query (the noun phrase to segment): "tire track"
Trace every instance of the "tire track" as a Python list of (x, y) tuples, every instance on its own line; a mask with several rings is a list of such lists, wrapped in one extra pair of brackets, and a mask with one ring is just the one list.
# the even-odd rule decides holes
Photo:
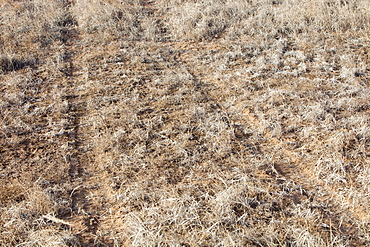
[[(324, 223), (319, 227), (322, 231), (332, 233), (339, 236), (344, 236), (348, 239), (349, 246), (356, 246), (363, 245), (363, 241), (359, 238), (354, 236), (360, 236), (361, 234), (354, 222), (359, 222), (362, 212), (354, 210), (349, 213), (345, 209), (340, 207), (337, 201), (346, 200), (344, 205), (351, 205), (350, 200), (342, 198), (335, 191), (335, 189), (325, 184), (325, 182), (318, 179), (313, 171), (315, 160), (306, 159), (301, 157), (297, 157), (293, 150), (282, 140), (274, 136), (269, 132), (263, 132), (260, 139), (269, 140), (257, 146), (261, 149), (259, 153), (268, 154), (274, 157), (271, 163), (265, 167), (265, 171), (269, 176), (273, 177), (278, 181), (292, 182), (300, 188), (300, 193), (291, 193), (292, 199), (296, 204), (307, 203), (312, 211), (316, 211), (319, 213), (320, 221)], [(241, 139), (248, 138), (245, 134), (243, 129), (239, 130), (233, 119), (232, 114), (228, 115), (229, 109), (223, 107), (223, 100), (218, 95), (214, 95), (214, 90), (205, 90), (208, 99), (218, 106), (229, 120), (232, 123), (230, 127), (234, 129), (235, 134), (240, 136)], [(265, 129), (257, 115), (251, 112), (247, 109), (241, 109), (242, 116), (247, 125), (251, 125), (252, 129), (259, 130)], [(207, 73), (188, 70), (194, 79), (194, 85), (200, 84), (196, 82), (207, 80)], [(229, 85), (223, 85), (226, 89)], [(182, 64), (187, 64), (185, 60)]]
[[(297, 157), (292, 149), (283, 141), (268, 132), (263, 132), (260, 139), (265, 141), (258, 146), (259, 151), (253, 146), (247, 148), (259, 153), (272, 155), (274, 158), (265, 170), (266, 174), (281, 182), (288, 183), (292, 182), (300, 188), (300, 193), (292, 193), (289, 195), (296, 204), (306, 203), (312, 211), (318, 212), (319, 221), (324, 224), (318, 226), (322, 231), (333, 233), (334, 235), (343, 236), (348, 239), (349, 246), (360, 246), (362, 240), (352, 236), (359, 236), (360, 232), (353, 222), (359, 222), (355, 218), (360, 218), (356, 211), (349, 214), (336, 203), (341, 199), (332, 188), (316, 178), (312, 170), (315, 161)], [(233, 114), (229, 114), (230, 110), (224, 106), (223, 99), (219, 97), (219, 91), (215, 92), (210, 84), (205, 82), (213, 80), (208, 78), (208, 74), (212, 74), (214, 71), (198, 71), (189, 58), (194, 53), (190, 46), (178, 48), (176, 50), (192, 50), (179, 58), (183, 67), (187, 70), (193, 83), (194, 91), (199, 96), (198, 103), (211, 102), (214, 107), (208, 110), (214, 111), (218, 111), (226, 121), (230, 123), (229, 127), (234, 129), (235, 139), (241, 139), (248, 138), (243, 129), (239, 130), (236, 123), (233, 118)], [(258, 117), (247, 109), (242, 109), (242, 114), (243, 120), (255, 130), (259, 131), (265, 129)], [(348, 200), (347, 205), (351, 205)], [(194, 48), (195, 51), (200, 48)], [(238, 140), (234, 141), (238, 144)]]
[[(277, 154), (277, 158), (281, 158), (279, 162), (274, 162), (271, 164), (272, 176), (293, 182), (301, 188), (301, 194), (297, 201), (305, 200), (309, 200), (311, 205), (311, 209), (319, 211), (323, 221), (322, 230), (332, 232), (350, 237), (349, 242), (349, 246), (357, 246), (362, 244), (361, 240), (354, 238), (353, 240), (350, 236), (359, 236), (360, 234), (358, 230), (353, 224), (353, 218), (357, 218), (356, 213), (358, 212), (353, 212), (353, 215), (349, 216), (348, 213), (334, 201), (338, 200), (338, 195), (328, 186), (322, 181), (317, 180), (310, 169), (311, 165), (314, 166), (309, 160), (300, 159), (295, 156), (294, 153), (285, 147), (284, 142), (268, 133), (264, 133), (265, 138), (269, 140), (270, 145), (263, 147), (264, 153)], [(252, 114), (247, 110), (243, 112), (244, 115), (249, 123), (256, 127), (256, 129), (263, 129), (260, 125), (257, 117)], [(350, 206), (350, 201), (346, 203)]]
[(62, 71), (63, 77), (60, 85), (64, 92), (59, 102), (64, 106), (62, 110), (63, 120), (66, 124), (65, 131), (68, 133), (65, 140), (67, 148), (65, 155), (65, 160), (69, 167), (68, 171), (69, 179), (67, 187), (70, 204), (70, 212), (59, 216), (61, 219), (71, 223), (71, 227), (72, 233), (78, 237), (81, 246), (91, 246), (94, 242), (95, 237), (99, 222), (97, 215), (92, 208), (92, 202), (88, 196), (91, 191), (90, 179), (94, 172), (90, 165), (92, 162), (89, 153), (89, 148), (88, 125), (84, 120), (88, 113), (87, 103), (90, 97), (88, 91), (84, 90), (86, 82), (82, 75), (81, 60), (84, 48), (80, 43), (81, 39), (77, 19), (76, 21), (71, 10), (74, 2), (68, 0), (64, 2), (65, 13), (64, 18), (60, 23), (61, 29), (60, 34), (60, 38), (64, 46), (64, 55), (63, 59), (64, 67)]

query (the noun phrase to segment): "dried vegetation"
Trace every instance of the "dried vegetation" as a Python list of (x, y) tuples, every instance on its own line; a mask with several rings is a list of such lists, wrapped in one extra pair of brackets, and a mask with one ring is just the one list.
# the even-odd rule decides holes
[(110, 1), (90, 0), (0, 0), (0, 246), (370, 246), (370, 105), (369, 101), (370, 45), (370, 2), (366, 0), (345, 1), (341, 0), (268, 0), (258, 1), (204, 0)]

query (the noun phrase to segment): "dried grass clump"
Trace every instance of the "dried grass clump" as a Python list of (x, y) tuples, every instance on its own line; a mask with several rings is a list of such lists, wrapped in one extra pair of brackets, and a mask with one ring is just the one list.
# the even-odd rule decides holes
[(146, 1), (104, 1), (104, 2), (96, 0), (92, 1), (78, 0), (75, 5), (71, 8), (72, 13), (76, 16), (81, 31), (85, 34), (95, 34), (88, 37), (93, 40), (98, 40), (108, 42), (115, 40), (157, 40), (161, 38), (160, 34), (161, 34), (159, 21), (157, 21), (154, 11), (150, 7), (150, 2), (146, 3)]
[(278, 38), (290, 36), (295, 37), (324, 37), (328, 34), (336, 33), (341, 35), (345, 33), (361, 32), (368, 33), (369, 18), (368, 13), (370, 7), (368, 1), (345, 2), (341, 1), (223, 1), (216, 1), (170, 1), (162, 2), (168, 10), (165, 15), (168, 20), (167, 24), (171, 32), (173, 38), (177, 39), (194, 40), (213, 39), (223, 37), (233, 40), (246, 36), (259, 36), (267, 38)]
[[(2, 206), (1, 212), (0, 240), (3, 246), (73, 246), (77, 246), (78, 243), (75, 237), (71, 235), (71, 234), (67, 228), (63, 229), (61, 225), (47, 219), (47, 215), (57, 213), (57, 206), (53, 198), (47, 193), (43, 189), (35, 187), (27, 191), (26, 192), (23, 188), (11, 186), (12, 193), (16, 192), (16, 196), (10, 195), (6, 198), (2, 193), (2, 202), (6, 202), (6, 204)], [(8, 188), (1, 188), (7, 190)]]
[(303, 39), (323, 38), (329, 36), (345, 36), (356, 33), (368, 34), (369, 19), (368, 12), (370, 8), (368, 1), (345, 2), (341, 1), (234, 1), (223, 1), (214, 0), (210, 1), (159, 1), (153, 2), (139, 1), (135, 2), (113, 1), (104, 2), (98, 1), (78, 1), (73, 8), (73, 14), (77, 17), (81, 27), (86, 33), (96, 33), (95, 37), (108, 41), (113, 39), (144, 40), (210, 40), (222, 38), (234, 40), (247, 36), (255, 36), (263, 39), (293, 37)]
[[(1, 21), (2, 25), (0, 27), (1, 36), (0, 41), (0, 51), (4, 59), (9, 58), (14, 68), (6, 68), (9, 69), (16, 69), (27, 63), (27, 61), (38, 59), (38, 55), (42, 50), (43, 48), (48, 47), (54, 42), (63, 40), (63, 33), (61, 30), (63, 25), (62, 21), (64, 17), (63, 2), (61, 1), (52, 1), (36, 0), (34, 1), (2, 1), (0, 6), (1, 10)], [(14, 56), (19, 56), (21, 60), (10, 59)]]
[(0, 71), (2, 72), (6, 72), (19, 70), (28, 67), (34, 67), (37, 63), (38, 62), (34, 59), (24, 58), (19, 58), (12, 56), (14, 57), (2, 56), (4, 57), (0, 58)]

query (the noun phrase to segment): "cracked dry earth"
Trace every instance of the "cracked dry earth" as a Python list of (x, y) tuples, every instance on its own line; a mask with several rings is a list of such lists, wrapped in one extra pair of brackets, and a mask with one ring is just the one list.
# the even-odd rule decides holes
[[(102, 45), (87, 42), (88, 35), (82, 35), (76, 20), (64, 23), (63, 47), (58, 51), (62, 58), (56, 70), (44, 64), (35, 69), (25, 68), (1, 75), (1, 102), (7, 109), (1, 113), (2, 130), (1, 134), (1, 197), (3, 206), (28, 200), (31, 195), (41, 199), (38, 190), (47, 194), (55, 204), (46, 201), (38, 207), (40, 216), (48, 214), (50, 207), (55, 209), (54, 220), (43, 220), (46, 227), (72, 232), (78, 246), (103, 246), (140, 245), (136, 237), (146, 231), (151, 233), (143, 237), (155, 239), (155, 234), (164, 238), (160, 241), (171, 243), (166, 237), (166, 230), (177, 236), (182, 246), (195, 246), (189, 235), (203, 227), (209, 231), (196, 236), (205, 243), (213, 238), (212, 231), (218, 227), (233, 233), (247, 235), (243, 244), (252, 246), (259, 243), (248, 228), (253, 228), (261, 237), (271, 224), (282, 229), (292, 222), (328, 238), (340, 238), (350, 246), (365, 246), (370, 243), (364, 236), (368, 226), (359, 222), (369, 222), (367, 198), (353, 198), (345, 193), (358, 186), (354, 163), (369, 166), (369, 137), (358, 131), (365, 124), (369, 125), (370, 108), (365, 94), (369, 86), (368, 75), (357, 74), (351, 82), (345, 81), (335, 69), (323, 71), (314, 63), (321, 56), (329, 56), (326, 51), (315, 52), (319, 47), (304, 47), (303, 53), (318, 57), (304, 60), (308, 68), (304, 70), (298, 68), (301, 45), (288, 42), (270, 45), (274, 48), (266, 51), (252, 40), (245, 40), (246, 46), (219, 41), (203, 42), (163, 42), (125, 41)], [(193, 218), (189, 216), (181, 223), (187, 227), (170, 232), (178, 222), (164, 219), (157, 215), (169, 213), (172, 201), (180, 198), (190, 198), (183, 208), (189, 207), (195, 201), (199, 207)], [(287, 65), (277, 71), (274, 64), (265, 59), (265, 68), (258, 68), (260, 60), (277, 48), (283, 51), (279, 55)], [(358, 59), (366, 60), (369, 44), (343, 44), (342, 52), (358, 54)], [(320, 169), (319, 163), (336, 161), (332, 153), (338, 153), (342, 168)], [(339, 103), (350, 99), (357, 103), (345, 108)], [(299, 207), (306, 209), (307, 216), (295, 216)], [(344, 121), (352, 117), (360, 119), (351, 126)], [(218, 201), (224, 211), (215, 217)], [(330, 134), (336, 135), (341, 143), (335, 143)], [(229, 194), (229, 206), (222, 198)], [(160, 226), (145, 217), (158, 220)], [(239, 219), (230, 223), (227, 217)], [(329, 177), (330, 171), (339, 176)], [(227, 212), (231, 215), (222, 218), (222, 214)], [(329, 82), (338, 77), (337, 84)], [(246, 201), (240, 200), (246, 194)]]

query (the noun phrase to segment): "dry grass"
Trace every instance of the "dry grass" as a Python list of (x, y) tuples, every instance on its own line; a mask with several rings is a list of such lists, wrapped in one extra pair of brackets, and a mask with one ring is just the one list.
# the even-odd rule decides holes
[(1, 0), (0, 5), (0, 185), (0, 246), (370, 246), (370, 159), (369, 53), (370, 2), (365, 0), (349, 1), (335, 0), (313, 1), (280, 0), (276, 1), (178, 0), (163, 1), (33, 0), (9, 1)]

